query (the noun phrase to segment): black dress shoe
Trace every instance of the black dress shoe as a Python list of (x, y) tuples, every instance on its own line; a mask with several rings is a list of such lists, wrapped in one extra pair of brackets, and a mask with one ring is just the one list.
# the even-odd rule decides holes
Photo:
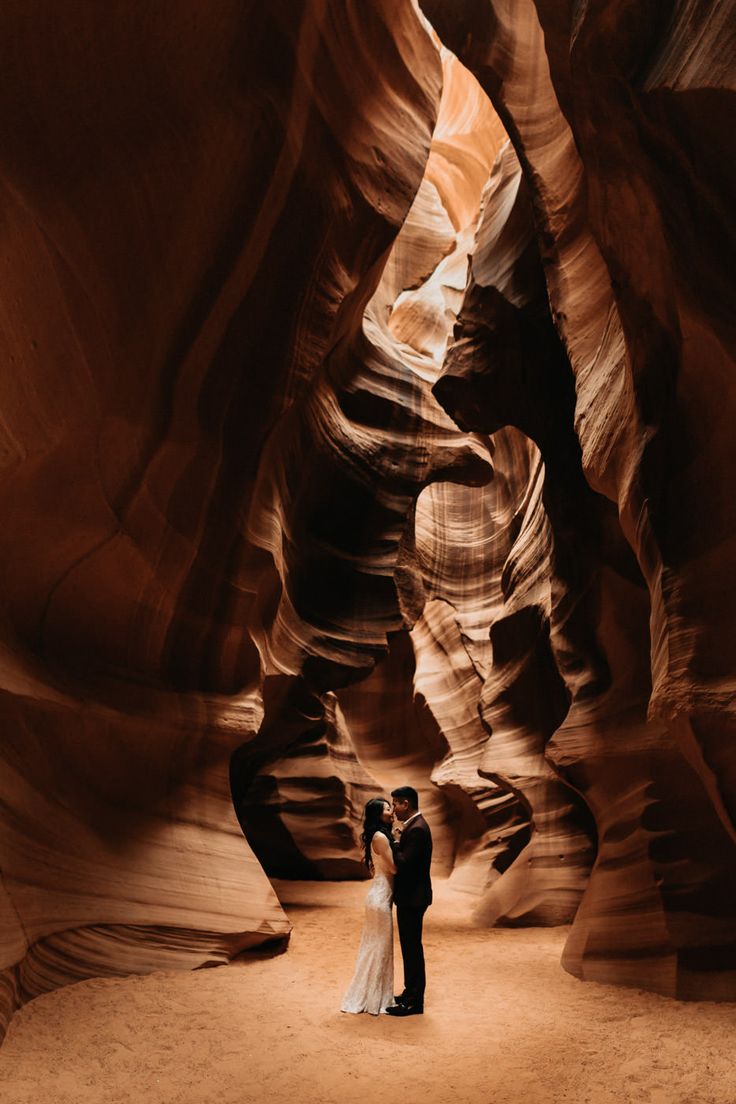
[(417, 1005), (409, 1005), (399, 1004), (395, 1007), (390, 1007), (386, 1009), (386, 1013), (391, 1016), (402, 1017), (413, 1015), (419, 1015), (423, 1014), (423, 1006)]

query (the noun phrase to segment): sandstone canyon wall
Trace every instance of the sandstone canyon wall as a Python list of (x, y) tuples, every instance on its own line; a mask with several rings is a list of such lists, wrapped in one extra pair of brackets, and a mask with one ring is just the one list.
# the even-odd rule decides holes
[[(497, 280), (482, 296), (471, 285), (469, 311), (438, 394), (465, 428), (485, 428), (506, 418), (536, 440), (547, 467), (548, 512), (558, 552), (559, 523), (565, 527), (577, 563), (590, 559), (570, 594), (584, 584), (593, 602), (583, 620), (565, 610), (552, 619), (551, 638), (557, 668), (572, 695), (569, 711), (547, 745), (546, 757), (582, 795), (595, 817), (599, 843), (595, 867), (565, 952), (565, 965), (579, 976), (641, 984), (677, 996), (734, 997), (736, 976), (736, 881), (734, 877), (734, 756), (733, 569), (736, 530), (732, 496), (718, 489), (731, 484), (736, 458), (731, 432), (736, 394), (733, 379), (733, 283), (732, 158), (714, 132), (733, 115), (733, 4), (636, 4), (614, 0), (575, 5), (492, 2), (454, 4), (428, 0), (421, 5), (446, 43), (477, 76), (495, 103), (525, 171), (552, 315), (574, 374), (575, 399), (551, 421), (548, 394), (538, 379), (520, 380), (513, 356), (523, 352), (525, 336), (503, 333), (512, 297)], [(548, 485), (574, 429), (588, 486), (615, 505), (618, 519), (583, 488), (569, 463), (562, 496)], [(618, 533), (618, 524), (639, 565), (634, 570)], [(572, 516), (563, 516), (580, 493), (581, 503)]]
[(717, 157), (733, 97), (723, 61), (732, 6), (426, 0), (422, 14), (409, 0), (181, 3), (73, 13), (49, 36), (49, 6), (35, 0), (0, 15), (11, 62), (0, 104), (2, 224), (2, 588), (0, 786), (0, 1022), (35, 993), (89, 975), (200, 965), (288, 936), (289, 925), (267, 877), (364, 877), (355, 840), (363, 800), (409, 778), (436, 828), (437, 870), (465, 891), (480, 924), (573, 921), (564, 964), (579, 976), (635, 984), (677, 996), (736, 999), (734, 671), (733, 355), (727, 154)]
[[(339, 404), (382, 402), (361, 379), (354, 349), (364, 308), (424, 173), (442, 83), (439, 53), (410, 4), (246, 4), (221, 0), (203, 10), (199, 4), (130, 5), (123, 11), (74, 9), (52, 35), (45, 3), (9, 7), (1, 18), (10, 61), (0, 112), (3, 152), (2, 536), (2, 1019), (21, 1000), (79, 976), (224, 960), (244, 947), (285, 936), (290, 928), (269, 882), (241, 833), (231, 801), (230, 755), (260, 730), (275, 732), (271, 756), (315, 729), (334, 670), (350, 671), (372, 659), (392, 617), (390, 572), (361, 570), (335, 505), (352, 503), (370, 541), (374, 515), (399, 517), (429, 469), (482, 467), (454, 425), (405, 482), (402, 470), (387, 482), (387, 503), (375, 502), (362, 474), (380, 454), (380, 431), (366, 429), (363, 455)], [(396, 447), (408, 456), (427, 419), (407, 407)], [(354, 593), (363, 635), (343, 644), (342, 605)], [(349, 781), (328, 811), (352, 825)], [(366, 554), (382, 556), (380, 536)], [(291, 514), (278, 517), (282, 492)]]

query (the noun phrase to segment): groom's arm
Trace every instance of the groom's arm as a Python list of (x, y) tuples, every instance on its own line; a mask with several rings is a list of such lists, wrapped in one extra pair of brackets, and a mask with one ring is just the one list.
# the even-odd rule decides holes
[(402, 838), (401, 843), (396, 845), (394, 853), (394, 862), (398, 871), (409, 868), (418, 863), (426, 850), (426, 833), (420, 829), (409, 829)]

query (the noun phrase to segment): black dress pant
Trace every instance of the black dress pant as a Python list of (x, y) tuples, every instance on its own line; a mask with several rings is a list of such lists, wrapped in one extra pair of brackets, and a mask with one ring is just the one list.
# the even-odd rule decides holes
[(426, 981), (424, 954), (422, 942), (422, 928), (426, 906), (416, 907), (398, 905), (397, 910), (397, 921), (404, 968), (404, 999), (407, 1004), (423, 1006)]

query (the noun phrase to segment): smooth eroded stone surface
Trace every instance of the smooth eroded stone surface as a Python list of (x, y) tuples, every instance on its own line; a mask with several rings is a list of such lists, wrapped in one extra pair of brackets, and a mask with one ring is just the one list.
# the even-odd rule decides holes
[(181, 717), (182, 696), (159, 692), (134, 714), (76, 699), (7, 664), (0, 702), (3, 734), (3, 768), (1, 775), (3, 881), (7, 914), (2, 945), (5, 967), (2, 1015), (8, 1016), (16, 1002), (82, 977), (223, 962), (244, 949), (286, 938), (290, 927), (271, 887), (233, 818), (227, 770), (234, 733), (254, 733), (262, 717), (258, 702), (244, 700), (226, 716), (204, 699), (186, 723)]
[[(482, 0), (462, 5), (425, 0), (421, 6), (444, 41), (479, 78), (507, 128), (525, 174), (552, 315), (574, 374), (574, 392), (552, 412), (548, 403), (550, 371), (530, 377), (526, 326), (508, 354), (508, 307), (495, 295), (471, 293), (462, 312), (471, 343), (451, 349), (438, 395), (466, 429), (515, 424), (538, 443), (545, 466), (545, 509), (554, 535), (556, 593), (550, 636), (556, 667), (571, 697), (569, 710), (547, 745), (547, 759), (581, 792), (595, 817), (599, 841), (598, 858), (565, 954), (565, 965), (580, 976), (646, 986), (674, 996), (736, 999), (736, 842), (734, 807), (733, 569), (736, 517), (727, 487), (733, 483), (734, 331), (725, 302), (733, 293), (732, 236), (727, 212), (733, 157), (712, 155), (714, 133), (727, 133), (734, 88), (723, 45), (733, 42), (734, 5), (636, 5), (617, 0), (572, 7), (539, 1)], [(580, 469), (589, 486), (612, 501), (639, 567), (630, 564), (614, 514), (580, 487)], [(511, 303), (513, 298), (501, 277), (494, 286)], [(579, 442), (582, 464), (575, 477), (574, 446)]]
[[(243, 831), (269, 878), (294, 879), (361, 879), (370, 876), (356, 843), (366, 801), (383, 793), (380, 784), (359, 759), (339, 705), (333, 695), (326, 694), (321, 717), (302, 717), (302, 723), (295, 726), (293, 691), (263, 723), (257, 739), (244, 745), (233, 754), (230, 771), (234, 805)], [(284, 734), (292, 730), (285, 745)]]
[[(468, 732), (442, 770), (451, 777), (461, 763), (515, 795), (525, 815), (526, 835), (516, 834), (510, 863), (493, 863), (476, 915), (487, 923), (560, 923), (573, 919), (592, 863), (594, 830), (586, 807), (555, 771), (545, 756), (547, 742), (567, 713), (571, 693), (561, 678), (554, 633), (562, 634), (584, 580), (585, 571), (573, 571), (564, 547), (571, 541), (571, 519), (582, 513), (583, 534), (590, 492), (581, 477), (578, 444), (572, 431), (570, 370), (549, 315), (527, 192), (518, 160), (508, 142), (500, 150), (490, 178), (458, 324), (435, 394), (463, 427), (492, 433), (494, 480), (480, 499), (449, 487), (430, 488), (433, 510), (418, 529), (433, 595), (448, 587), (446, 614), (426, 605), (423, 618), (437, 649), (448, 651), (446, 627), (454, 613), (460, 632), (447, 671), (439, 650), (430, 673), (447, 683), (466, 666), (477, 684), (469, 699)], [(444, 704), (440, 695), (435, 706), (443, 712), (443, 731), (459, 715), (455, 695)], [(432, 698), (431, 675), (425, 692)]]
[(70, 10), (50, 35), (47, 4), (32, 0), (0, 12), (6, 60), (0, 102), (0, 357), (0, 1026), (23, 999), (81, 977), (221, 962), (246, 948), (286, 940), (290, 927), (266, 875), (362, 878), (357, 836), (364, 800), (410, 781), (435, 829), (437, 875), (449, 875), (483, 924), (574, 921), (564, 964), (581, 977), (634, 984), (679, 997), (736, 999), (735, 507), (731, 194), (733, 3), (664, 5), (608, 0), (565, 6), (549, 0), (303, 0), (130, 3), (123, 10)]
[[(440, 98), (442, 61), (411, 3), (244, 4), (218, 0), (205, 11), (198, 4), (129, 5), (123, 13), (76, 11), (49, 35), (45, 6), (35, 2), (0, 16), (9, 65), (0, 102), (3, 282), (0, 477), (2, 602), (2, 909), (3, 1020), (21, 998), (90, 974), (222, 961), (243, 947), (287, 935), (290, 927), (238, 824), (231, 798), (230, 756), (258, 735), (264, 715), (264, 680), (305, 672), (321, 691), (373, 662), (399, 617), (381, 525), (399, 534), (414, 488), (436, 471), (485, 474), (487, 467), (437, 405), (429, 417), (409, 405), (397, 425), (394, 462), (381, 446), (381, 358), (363, 361), (362, 313), (423, 177)], [(367, 540), (336, 520), (343, 502), (367, 519)], [(347, 594), (355, 594), (361, 628), (345, 632)], [(409, 456), (422, 432), (428, 439), (418, 464)], [(395, 486), (374, 487), (395, 463)]]

